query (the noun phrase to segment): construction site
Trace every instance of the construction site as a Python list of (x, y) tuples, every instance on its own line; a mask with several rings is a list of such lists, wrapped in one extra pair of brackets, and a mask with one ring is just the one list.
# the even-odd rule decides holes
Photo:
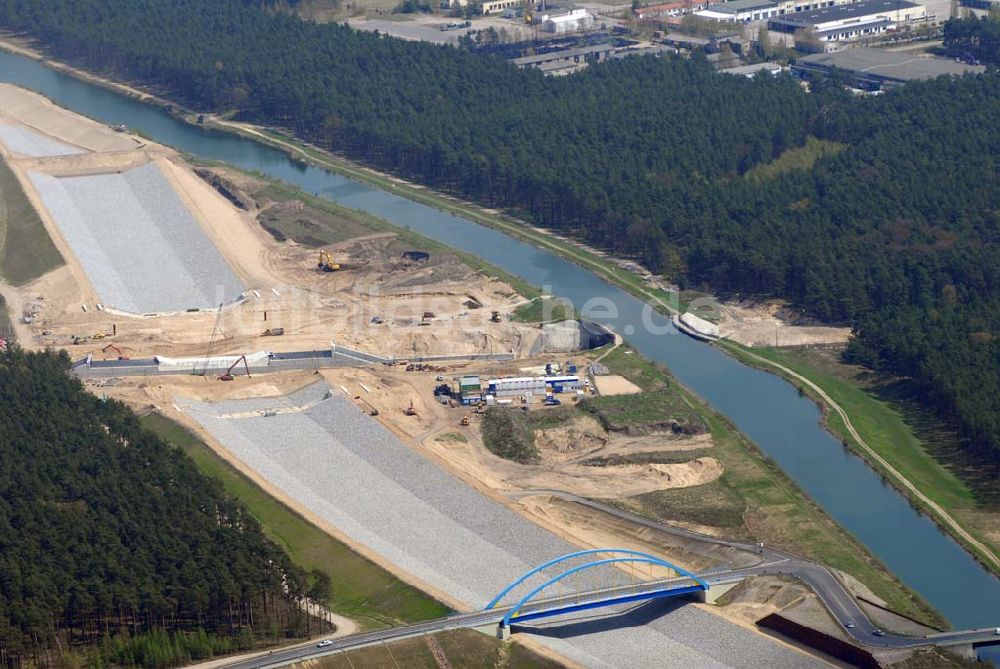
[[(541, 457), (533, 464), (518, 464), (490, 453), (478, 433), (488, 388), (479, 388), (475, 404), (441, 400), (440, 388), (463, 377), (512, 380), (533, 375), (547, 391), (502, 391), (498, 403), (545, 411), (561, 403), (545, 383), (553, 356), (575, 356), (582, 371), (589, 361), (586, 351), (615, 342), (608, 330), (571, 321), (541, 325), (517, 322), (511, 316), (526, 300), (509, 285), (470, 268), (454, 255), (419, 249), (393, 231), (377, 231), (347, 217), (336, 219), (254, 177), (228, 168), (191, 166), (168, 148), (62, 110), (36, 94), (4, 84), (0, 117), (0, 149), (66, 264), (17, 289), (6, 288), (22, 346), (65, 348), (77, 362), (76, 371), (97, 391), (147, 409), (154, 408), (196, 428), (189, 411), (176, 411), (185, 397), (206, 402), (221, 398), (279, 395), (322, 376), (334, 393), (473, 485), (498, 493), (555, 487), (584, 495), (615, 497), (711, 482), (724, 468), (710, 456), (669, 463), (584, 462), (653, 451), (678, 453), (712, 446), (709, 434), (626, 436), (610, 434), (586, 415), (538, 432)], [(559, 398), (571, 404), (586, 396), (639, 392), (639, 388), (622, 377), (584, 374)]]
[[(35, 93), (0, 83), (0, 151), (65, 263), (20, 286), (1, 285), (18, 341), (24, 348), (66, 348), (86, 386), (95, 394), (124, 401), (141, 413), (159, 413), (186, 427), (226, 462), (303, 517), (371, 560), (459, 610), (478, 607), (517, 573), (574, 547), (616, 545), (657, 552), (691, 569), (755, 562), (754, 553), (656, 535), (562, 499), (552, 490), (646, 512), (650, 496), (703, 490), (724, 499), (720, 481), (732, 461), (747, 469), (729, 445), (720, 445), (686, 396), (648, 382), (611, 331), (582, 322), (527, 323), (516, 317), (529, 298), (445, 248), (233, 168), (187, 162), (175, 150), (68, 112)], [(814, 627), (843, 638), (843, 630), (801, 586), (773, 576), (759, 576), (718, 606), (688, 606), (671, 611), (669, 617), (567, 639), (541, 634), (534, 640), (581, 665), (605, 665), (604, 648), (627, 649), (628, 666), (646, 666), (666, 652), (690, 666), (815, 666), (817, 660), (783, 641), (759, 633), (752, 623), (768, 614), (797, 607)], [(526, 439), (530, 457), (518, 461), (497, 453), (487, 413), (506, 417)], [(720, 537), (734, 530), (711, 515), (677, 519), (676, 526)], [(725, 512), (749, 527), (759, 517), (748, 507)], [(482, 563), (491, 562), (493, 581), (483, 580)]]

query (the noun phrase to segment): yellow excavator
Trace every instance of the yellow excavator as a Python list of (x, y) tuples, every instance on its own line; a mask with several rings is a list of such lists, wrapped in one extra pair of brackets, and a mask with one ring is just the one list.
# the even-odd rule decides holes
[(324, 272), (333, 272), (341, 269), (341, 265), (333, 261), (332, 257), (329, 251), (321, 250), (319, 253), (319, 260), (317, 265), (318, 269)]

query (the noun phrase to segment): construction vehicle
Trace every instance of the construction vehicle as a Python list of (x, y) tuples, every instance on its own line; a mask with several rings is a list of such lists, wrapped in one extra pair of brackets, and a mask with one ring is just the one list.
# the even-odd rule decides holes
[(284, 335), (284, 328), (268, 328), (263, 332), (262, 336), (280, 336)]
[(114, 344), (108, 344), (102, 348), (102, 353), (107, 353), (109, 349), (115, 351), (118, 355), (118, 360), (130, 360), (130, 357), (126, 354), (125, 354), (121, 348)]
[(240, 362), (243, 362), (246, 372), (247, 377), (251, 379), (247, 360), (245, 355), (241, 355), (227, 370), (225, 373), (217, 377), (219, 381), (230, 381), (234, 380), (234, 376), (232, 374), (233, 369), (237, 367)]
[(404, 411), (405, 416), (417, 416), (418, 413), (415, 407), (412, 398), (409, 405)]
[(500, 312), (498, 311), (492, 311), (490, 321), (496, 323), (500, 323), (501, 321)]
[(462, 426), (469, 426), (470, 424), (470, 420), (469, 416), (465, 415), (467, 416), (463, 416), (460, 422), (461, 427)]
[(333, 272), (341, 269), (341, 265), (333, 261), (332, 257), (329, 251), (321, 250), (319, 252), (318, 269), (324, 272)]
[(360, 403), (362, 406), (368, 413), (371, 416), (378, 416), (379, 412), (377, 408), (359, 395), (357, 395), (353, 398)]

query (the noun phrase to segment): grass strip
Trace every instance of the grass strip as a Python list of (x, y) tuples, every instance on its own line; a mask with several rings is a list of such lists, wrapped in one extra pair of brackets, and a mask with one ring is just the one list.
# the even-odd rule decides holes
[(218, 481), (228, 493), (243, 503), (260, 522), (266, 535), (284, 548), (296, 564), (308, 571), (317, 569), (329, 575), (333, 584), (331, 597), (326, 604), (330, 610), (356, 620), (363, 629), (375, 629), (442, 617), (451, 612), (448, 607), (414, 587), (407, 584), (323, 531), (274, 498), (216, 454), (211, 448), (184, 426), (160, 414), (152, 413), (141, 418), (144, 426), (191, 457), (202, 473)]

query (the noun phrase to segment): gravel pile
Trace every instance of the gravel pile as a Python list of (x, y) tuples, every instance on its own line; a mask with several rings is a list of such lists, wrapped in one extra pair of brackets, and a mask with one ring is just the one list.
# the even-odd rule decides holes
[[(510, 582), (534, 566), (576, 548), (484, 496), (407, 447), (382, 426), (338, 393), (316, 404), (330, 389), (320, 382), (286, 398), (245, 400), (211, 404), (181, 400), (177, 401), (235, 455), (289, 495), (351, 537), (412, 574), (475, 608), (480, 608)], [(562, 619), (539, 629), (539, 640), (584, 665), (597, 667), (730, 666), (813, 666), (809, 659), (705, 612), (666, 601), (621, 614), (630, 622), (609, 629), (607, 615), (596, 622)], [(620, 572), (594, 570), (575, 585), (591, 587), (624, 578)], [(304, 412), (234, 418), (226, 416), (289, 406), (309, 407)]]
[(84, 154), (83, 150), (56, 141), (39, 134), (17, 126), (0, 124), (0, 141), (12, 152), (31, 157), (49, 157)]
[(117, 309), (137, 313), (178, 311), (190, 308), (210, 308), (237, 298), (245, 289), (154, 163), (119, 173), (60, 178), (33, 172), (29, 175), (50, 213), (82, 265), (104, 304)]

